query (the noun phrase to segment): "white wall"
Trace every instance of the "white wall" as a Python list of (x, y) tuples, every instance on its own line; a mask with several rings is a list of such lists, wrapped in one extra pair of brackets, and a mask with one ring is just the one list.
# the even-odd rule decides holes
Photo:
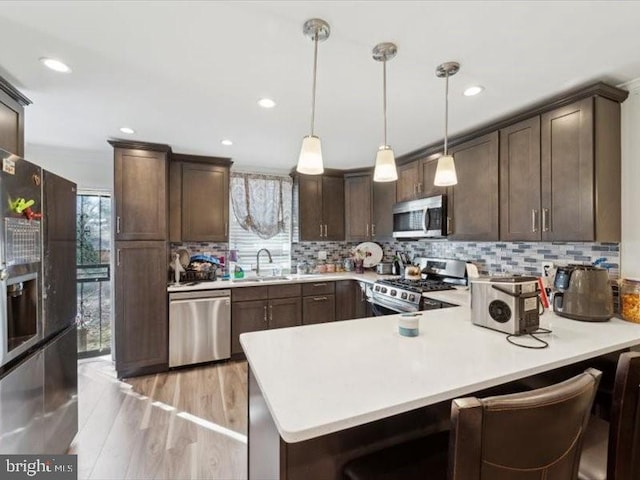
[(95, 151), (27, 143), (25, 147), (25, 158), (52, 172), (68, 179), (76, 183), (80, 191), (105, 191), (112, 192), (113, 186), (113, 150), (109, 148), (102, 151)]
[(622, 86), (630, 92), (629, 96), (622, 105), (622, 232), (621, 255), (621, 277), (626, 278), (640, 278), (640, 78)]

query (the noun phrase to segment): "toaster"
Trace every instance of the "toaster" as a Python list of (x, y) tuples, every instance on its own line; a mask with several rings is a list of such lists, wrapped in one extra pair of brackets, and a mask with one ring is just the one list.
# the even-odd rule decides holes
[(376, 273), (380, 275), (389, 275), (393, 273), (393, 265), (392, 263), (388, 263), (382, 262), (383, 263), (378, 263), (376, 266)]
[(517, 335), (535, 332), (539, 327), (539, 310), (538, 283), (535, 277), (517, 276), (513, 277), (490, 277), (471, 279), (471, 319), (473, 324), (510, 334)]

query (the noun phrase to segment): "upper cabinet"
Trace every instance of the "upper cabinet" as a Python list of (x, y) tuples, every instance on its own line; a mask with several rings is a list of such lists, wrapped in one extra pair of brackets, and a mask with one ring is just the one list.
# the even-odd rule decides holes
[(448, 224), (449, 238), (453, 240), (472, 240), (487, 241), (499, 239), (499, 204), (498, 181), (499, 170), (498, 141), (498, 132), (494, 132), (458, 145), (451, 149), (455, 161), (458, 183), (450, 189), (448, 212)]
[(169, 146), (163, 145), (109, 141), (114, 147), (114, 179), (115, 213), (116, 218), (115, 231), (115, 240), (166, 240), (168, 231), (168, 157), (170, 150)]
[(336, 241), (345, 239), (345, 204), (344, 179), (342, 175), (297, 175), (296, 180), (298, 189), (299, 235), (300, 241)]
[(397, 170), (398, 175), (396, 195), (396, 201), (401, 202), (415, 199), (419, 197), (419, 189), (421, 181), (420, 176), (420, 161), (418, 160), (401, 165), (398, 165)]
[(620, 103), (600, 96), (593, 96), (547, 112), (501, 130), (500, 176), (501, 215), (500, 219), (501, 239), (509, 241), (531, 240), (554, 241), (589, 241), (616, 242), (620, 240)]
[(0, 77), (0, 148), (20, 156), (24, 156), (24, 107), (32, 102), (7, 82), (4, 78)]
[(229, 209), (229, 173), (231, 161), (225, 158), (195, 156), (176, 154), (172, 156), (170, 179), (170, 240), (175, 242), (186, 241), (215, 241), (224, 242), (228, 241)]
[(345, 236), (347, 241), (366, 241), (391, 239), (393, 231), (392, 208), (396, 198), (396, 182), (374, 182), (372, 173), (345, 175)]

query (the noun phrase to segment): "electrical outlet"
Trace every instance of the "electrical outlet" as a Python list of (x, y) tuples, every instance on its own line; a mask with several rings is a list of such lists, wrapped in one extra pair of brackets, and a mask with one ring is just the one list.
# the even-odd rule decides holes
[(554, 263), (549, 261), (547, 262), (542, 262), (541, 264), (542, 276), (549, 276), (549, 270), (553, 268), (554, 267)]
[(327, 258), (327, 252), (325, 251), (318, 251), (317, 256), (318, 260), (326, 260)]

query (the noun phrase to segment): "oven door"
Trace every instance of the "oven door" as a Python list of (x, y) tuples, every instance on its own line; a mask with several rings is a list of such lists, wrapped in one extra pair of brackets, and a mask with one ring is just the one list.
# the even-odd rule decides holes
[(373, 301), (370, 302), (370, 303), (373, 316), (376, 317), (382, 316), (393, 315), (404, 312), (397, 310), (379, 304)]

